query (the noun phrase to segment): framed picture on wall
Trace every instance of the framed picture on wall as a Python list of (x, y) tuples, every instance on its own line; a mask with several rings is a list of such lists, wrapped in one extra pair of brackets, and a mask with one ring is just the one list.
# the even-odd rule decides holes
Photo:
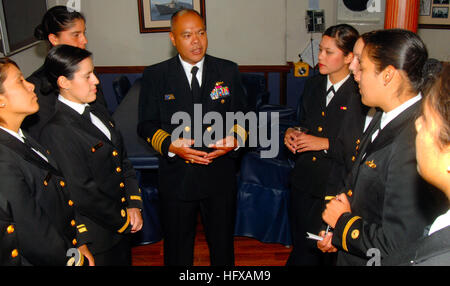
[(433, 0), (433, 4), (449, 4), (449, 0)]
[(422, 16), (429, 16), (431, 13), (431, 6), (432, 0), (420, 0), (420, 10), (419, 15)]
[(419, 28), (438, 29), (450, 29), (450, 25), (449, 10), (450, 7), (449, 0), (421, 0), (420, 3), (419, 24)]
[(170, 32), (170, 21), (172, 14), (179, 10), (187, 8), (196, 10), (205, 18), (206, 14), (205, 7), (205, 0), (138, 0), (138, 9), (140, 29), (140, 33)]

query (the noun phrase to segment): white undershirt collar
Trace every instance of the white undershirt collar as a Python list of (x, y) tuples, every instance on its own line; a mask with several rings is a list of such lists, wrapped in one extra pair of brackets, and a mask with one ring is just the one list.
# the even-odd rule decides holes
[(200, 86), (202, 85), (202, 78), (204, 62), (205, 57), (204, 57), (198, 62), (194, 65), (190, 64), (182, 59), (182, 58), (179, 54), (179, 58), (184, 70), (190, 85), (191, 85), (192, 80), (192, 76), (191, 71), (193, 66), (197, 66), (199, 69), (196, 75), (198, 81)]

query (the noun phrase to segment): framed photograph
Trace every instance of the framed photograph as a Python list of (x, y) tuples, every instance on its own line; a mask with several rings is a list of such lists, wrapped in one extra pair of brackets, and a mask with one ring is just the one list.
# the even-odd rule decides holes
[(140, 33), (170, 32), (170, 20), (172, 15), (179, 10), (187, 8), (197, 10), (204, 18), (206, 17), (205, 0), (138, 0), (138, 8), (140, 29)]
[(421, 0), (420, 3), (419, 28), (434, 29), (450, 29), (449, 6), (449, 0)]
[(433, 4), (443, 5), (445, 4), (449, 4), (449, 0), (433, 0)]
[(432, 0), (420, 0), (420, 10), (419, 15), (422, 16), (430, 16), (431, 12), (431, 4)]
[(437, 18), (448, 19), (448, 17), (449, 7), (433, 7), (432, 12), (432, 18)]

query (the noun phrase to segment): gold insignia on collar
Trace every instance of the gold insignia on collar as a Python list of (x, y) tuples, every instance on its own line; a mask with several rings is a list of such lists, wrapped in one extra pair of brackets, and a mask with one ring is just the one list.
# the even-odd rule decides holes
[(225, 83), (221, 81), (220, 82), (216, 82), (215, 86), (220, 86)]
[(370, 161), (366, 161), (365, 164), (369, 167), (373, 169), (375, 169), (377, 167), (375, 163), (374, 164), (374, 160)]

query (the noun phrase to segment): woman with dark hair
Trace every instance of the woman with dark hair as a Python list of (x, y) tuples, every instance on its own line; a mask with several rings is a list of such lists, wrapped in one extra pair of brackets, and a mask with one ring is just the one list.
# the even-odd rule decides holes
[[(447, 63), (440, 72), (432, 71), (428, 74), (437, 78), (434, 84), (424, 92), (425, 98), (422, 105), (422, 113), (415, 123), (417, 132), (416, 141), (416, 153), (418, 172), (424, 179), (441, 190), (446, 196), (446, 201), (450, 200), (450, 95), (450, 65)], [(437, 266), (450, 266), (450, 209), (447, 212), (436, 219), (431, 226), (426, 236), (422, 238), (413, 244), (408, 245), (396, 254), (383, 260), (383, 265), (400, 265)]]
[[(74, 11), (69, 11), (66, 6), (54, 6), (46, 12), (42, 20), (41, 24), (36, 27), (35, 32), (35, 37), (39, 40), (47, 41), (51, 47), (54, 46), (64, 44), (84, 49), (86, 48), (87, 40), (86, 35), (85, 18), (81, 13)], [(34, 138), (38, 138), (40, 131), (42, 127), (54, 113), (56, 100), (58, 96), (58, 90), (54, 90), (52, 86), (49, 82), (46, 76), (45, 66), (43, 65), (29, 77), (26, 79), (37, 87), (35, 91), (38, 97), (40, 108), (37, 113), (27, 118), (23, 123), (22, 128), (30, 133)], [(106, 107), (106, 103), (100, 85), (97, 89), (97, 97), (96, 102)]]
[[(25, 80), (16, 63), (3, 57), (0, 61), (0, 176), (2, 180), (0, 187), (0, 265), (4, 266), (47, 265), (55, 265), (64, 266), (68, 260), (67, 251), (71, 248), (79, 247), (79, 253), (78, 258), (91, 257), (87, 247), (79, 243), (76, 238), (75, 215), (73, 208), (69, 205), (70, 198), (67, 188), (66, 181), (58, 167), (47, 152), (25, 132), (19, 128), (25, 117), (36, 112), (39, 108), (34, 90), (34, 85)], [(74, 264), (82, 264), (83, 259), (71, 262)]]
[(50, 82), (59, 92), (55, 114), (42, 129), (40, 141), (56, 159), (67, 179), (69, 190), (77, 216), (77, 239), (79, 243), (88, 244), (97, 265), (131, 265), (131, 251), (128, 233), (138, 232), (142, 226), (142, 200), (135, 172), (131, 163), (127, 158), (121, 135), (105, 108), (99, 105), (95, 106), (89, 104), (96, 100), (96, 87), (98, 80), (94, 74), (91, 53), (86, 50), (66, 45), (60, 45), (51, 49), (45, 61), (45, 69)]
[(85, 25), (86, 19), (80, 12), (74, 11), (70, 11), (64, 6), (55, 6), (47, 11), (43, 18), (41, 23), (35, 29), (35, 37), (39, 40), (48, 41), (51, 46), (57, 46), (55, 45), (65, 44), (85, 49), (88, 42), (85, 34), (86, 30)]
[[(343, 144), (354, 145), (363, 126), (366, 111), (362, 105), (356, 84), (349, 71), (349, 65), (353, 59), (353, 47), (359, 35), (353, 27), (343, 24), (328, 28), (323, 35), (320, 45), (319, 60), (319, 67), (320, 75), (315, 76), (307, 81), (302, 97), (302, 106), (299, 125), (309, 130), (309, 132), (300, 132), (290, 127), (286, 132), (284, 140), (286, 146), (296, 157), (296, 162), (291, 176), (290, 219), (293, 247), (287, 265), (317, 265), (323, 263), (324, 256), (317, 249), (314, 242), (306, 239), (306, 232), (318, 233), (323, 223), (320, 216), (325, 204), (324, 198), (326, 193), (327, 182), (333, 165), (343, 152)], [(348, 128), (345, 142), (337, 142), (337, 137), (347, 117), (353, 118), (356, 128)], [(337, 170), (334, 174), (341, 174)]]
[[(327, 183), (326, 197), (330, 198), (336, 195), (345, 185), (345, 180), (353, 165), (359, 152), (359, 147), (363, 134), (368, 127), (376, 111), (375, 107), (369, 108), (364, 106), (362, 111), (367, 111), (366, 119), (362, 122), (360, 117), (356, 118), (353, 116), (347, 116), (340, 124), (346, 128), (341, 128), (338, 136), (334, 143), (340, 147), (334, 149), (340, 151), (335, 153), (334, 160)], [(360, 79), (360, 62), (361, 56), (364, 46), (364, 40), (371, 32), (360, 35), (353, 48), (353, 59), (349, 67), (355, 81), (355, 82), (359, 83)], [(352, 134), (354, 135), (350, 137), (355, 141), (349, 141), (349, 131), (352, 130)], [(358, 134), (356, 140), (353, 136)]]
[(360, 151), (343, 192), (328, 203), (322, 217), (334, 230), (326, 235), (317, 245), (323, 252), (338, 252), (338, 265), (366, 265), (380, 260), (396, 251), (403, 246), (421, 237), (425, 226), (431, 223), (439, 208), (434, 207), (435, 193), (423, 191), (429, 186), (417, 175), (414, 140), (416, 134), (414, 122), (420, 108), (421, 92), (426, 83), (423, 79), (422, 70), (426, 63), (428, 55), (425, 45), (417, 35), (409, 31), (394, 29), (373, 32), (364, 39), (365, 45), (361, 60), (360, 91), (363, 104), (379, 108), (361, 142)]

